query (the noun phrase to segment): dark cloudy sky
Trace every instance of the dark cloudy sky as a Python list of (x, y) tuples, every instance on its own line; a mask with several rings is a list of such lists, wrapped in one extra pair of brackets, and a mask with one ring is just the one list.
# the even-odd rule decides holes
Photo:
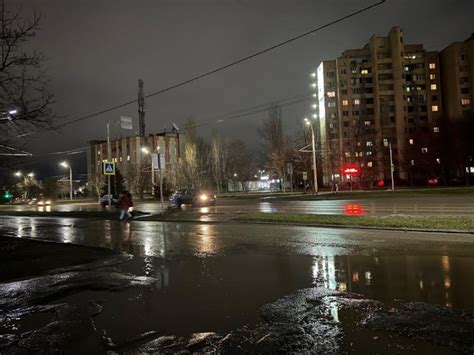
[[(51, 90), (56, 100), (55, 111), (69, 120), (136, 98), (138, 77), (144, 78), (146, 95), (244, 56), (335, 19), (356, 9), (377, 1), (362, 0), (5, 0), (9, 6), (22, 6), (26, 13), (36, 7), (43, 15), (42, 29), (32, 45), (43, 52), (48, 59), (45, 64), (51, 79)], [(441, 49), (452, 41), (465, 40), (474, 30), (474, 0), (389, 0), (384, 5), (359, 16), (217, 74), (186, 86), (147, 100), (147, 132), (156, 132), (174, 122), (180, 124), (191, 116), (198, 121), (244, 108), (309, 92), (309, 75), (321, 60), (335, 58), (345, 49), (362, 47), (372, 34), (385, 35), (394, 24), (404, 28), (406, 43), (424, 43), (429, 50)], [(137, 105), (130, 106), (65, 128), (60, 132), (38, 134), (27, 143), (29, 149), (40, 154), (86, 146), (87, 140), (104, 138), (106, 121), (126, 115), (136, 118)], [(258, 148), (256, 129), (264, 114), (243, 119), (205, 125), (200, 130), (204, 136), (216, 127), (222, 134), (244, 139), (254, 149)], [(309, 107), (308, 102), (283, 109), (285, 126), (289, 132), (296, 131)], [(117, 128), (113, 134), (121, 134)]]

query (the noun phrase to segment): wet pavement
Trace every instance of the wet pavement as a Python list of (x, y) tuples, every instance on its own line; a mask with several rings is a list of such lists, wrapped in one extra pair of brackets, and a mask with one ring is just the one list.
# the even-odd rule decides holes
[[(295, 200), (270, 197), (242, 199), (223, 198), (218, 200), (216, 206), (196, 208), (189, 206), (182, 206), (183, 210), (206, 214), (233, 214), (241, 212), (265, 212), (269, 213), (278, 212), (336, 215), (362, 215), (379, 216), (396, 214), (417, 215), (474, 216), (474, 204), (472, 195), (427, 195), (429, 196), (406, 197), (390, 197), (366, 199), (362, 198), (346, 200), (325, 199), (317, 200)], [(25, 211), (54, 212), (101, 211), (100, 206), (95, 202), (62, 203), (44, 207), (25, 205), (6, 205), (0, 206), (0, 211)], [(135, 209), (147, 213), (156, 214), (162, 211), (161, 204), (157, 201), (135, 201)], [(167, 201), (164, 208), (170, 205)]]
[[(207, 224), (144, 222), (121, 223), (114, 221), (54, 218), (0, 217), (1, 235), (109, 248), (121, 253), (117, 260), (77, 269), (71, 268), (35, 279), (1, 284), (3, 299), (0, 309), (8, 311), (0, 333), (0, 352), (19, 350), (19, 336), (27, 345), (44, 346), (38, 334), (45, 336), (54, 333), (54, 326), (79, 329), (71, 339), (55, 338), (53, 346), (61, 348), (81, 343), (80, 351), (96, 352), (137, 350), (166, 352), (211, 350), (216, 351), (284, 351), (333, 352), (429, 353), (470, 352), (474, 328), (469, 315), (474, 313), (474, 241), (472, 235), (398, 232), (235, 224)], [(438, 331), (445, 335), (444, 340), (436, 340), (436, 331), (426, 323), (437, 324)], [(27, 333), (36, 328), (35, 337)]]

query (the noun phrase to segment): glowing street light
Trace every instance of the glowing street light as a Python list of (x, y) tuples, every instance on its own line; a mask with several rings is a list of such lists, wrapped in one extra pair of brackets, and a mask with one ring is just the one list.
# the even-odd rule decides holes
[(142, 153), (147, 154), (151, 153), (150, 152), (150, 150), (146, 147), (142, 147), (141, 149)]
[(69, 190), (70, 194), (70, 199), (72, 202), (73, 198), (73, 190), (72, 173), (72, 169), (69, 163), (65, 161), (64, 161), (60, 163), (61, 166), (65, 168), (69, 168), (70, 177), (69, 178), (70, 182), (70, 186)]
[(316, 76), (316, 72), (312, 72), (311, 75), (311, 77), (315, 78)]

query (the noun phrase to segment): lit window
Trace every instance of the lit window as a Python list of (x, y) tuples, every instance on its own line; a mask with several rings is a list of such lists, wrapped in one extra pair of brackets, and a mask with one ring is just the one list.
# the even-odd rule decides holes
[(411, 165), (414, 166), (415, 165), (415, 161), (413, 160), (411, 160)]
[(429, 69), (436, 69), (436, 63), (430, 63), (429, 65)]
[(470, 105), (470, 99), (468, 98), (464, 98), (462, 99), (461, 100), (461, 105), (464, 106)]
[(317, 94), (315, 93), (314, 92), (312, 96), (315, 98), (317, 97)]
[(345, 152), (345, 157), (349, 158), (350, 156), (350, 152)]
[(383, 142), (384, 146), (388, 146), (389, 145), (388, 140), (389, 139), (383, 139)]
[(130, 161), (130, 155), (127, 156), (127, 161)]
[(327, 96), (330, 97), (335, 97), (335, 92), (333, 91), (329, 92), (327, 92)]
[(120, 157), (120, 162), (122, 162), (122, 160), (123, 160), (121, 156)]
[(440, 163), (440, 159), (438, 158), (437, 157), (436, 161), (439, 165)]
[(367, 75), (369, 73), (367, 69), (362, 69), (361, 72), (362, 75)]
[(368, 162), (367, 165), (367, 167), (371, 168), (373, 165), (373, 163), (372, 162)]
[(97, 154), (100, 155), (101, 153), (99, 150)]
[(315, 105), (314, 103), (312, 106), (313, 109), (316, 109), (317, 107), (316, 103)]
[(424, 153), (428, 153), (428, 148), (427, 147), (423, 147), (422, 149), (421, 147), (421, 152)]
[(436, 75), (434, 74), (430, 74), (429, 78), (430, 76), (430, 80), (435, 80), (436, 79)]
[(311, 86), (311, 87), (316, 88), (317, 84), (316, 83), (312, 83)]
[(439, 133), (439, 127), (433, 127), (433, 132), (435, 133)]
[(360, 105), (360, 100), (358, 99), (354, 99), (353, 103), (354, 101), (354, 105)]
[(317, 114), (313, 114), (312, 116), (315, 120), (317, 118)]
[(439, 110), (438, 106), (437, 105), (433, 105), (432, 107), (432, 111), (434, 112), (438, 112)]
[(431, 90), (433, 91), (437, 90), (437, 84), (431, 84), (430, 87)]
[(372, 155), (372, 151), (367, 151), (366, 154), (368, 156)]
[(373, 145), (372, 141), (367, 141), (366, 144), (367, 147), (372, 147)]
[(348, 100), (344, 99), (346, 100), (342, 100), (342, 105), (344, 106), (348, 106), (349, 104)]
[(408, 86), (407, 88), (406, 86), (406, 92), (410, 92), (411, 90), (412, 89)]
[(412, 145), (414, 144), (414, 140), (413, 139), (409, 139), (409, 144)]
[(372, 121), (365, 121), (364, 124), (366, 126), (370, 126), (371, 122)]

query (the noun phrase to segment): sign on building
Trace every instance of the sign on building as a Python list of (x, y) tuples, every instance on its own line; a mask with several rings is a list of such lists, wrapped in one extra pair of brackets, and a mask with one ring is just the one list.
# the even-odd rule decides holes
[(104, 162), (103, 165), (103, 174), (106, 175), (115, 175), (115, 163), (113, 162)]
[(121, 127), (123, 129), (132, 130), (133, 128), (133, 121), (131, 117), (122, 116), (120, 117)]
[(305, 182), (308, 178), (307, 172), (303, 172), (302, 175), (303, 173), (303, 179)]

